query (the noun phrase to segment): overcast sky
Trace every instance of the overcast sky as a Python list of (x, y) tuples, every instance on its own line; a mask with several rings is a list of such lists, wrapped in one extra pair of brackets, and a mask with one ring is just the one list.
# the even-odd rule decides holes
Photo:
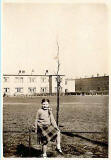
[(54, 58), (57, 53), (57, 46), (56, 41), (58, 41), (60, 49), (60, 73), (64, 74), (68, 77), (73, 77), (71, 78), (80, 77), (95, 75), (98, 73), (101, 75), (108, 72), (108, 16), (107, 9), (106, 5), (102, 4), (49, 4), (27, 3), (10, 3), (12, 4), (7, 3), (3, 5), (3, 73), (18, 73), (18, 70), (26, 70), (26, 73), (30, 73), (33, 68), (36, 74), (44, 74), (46, 69), (48, 69), (50, 74), (56, 74), (57, 64)]

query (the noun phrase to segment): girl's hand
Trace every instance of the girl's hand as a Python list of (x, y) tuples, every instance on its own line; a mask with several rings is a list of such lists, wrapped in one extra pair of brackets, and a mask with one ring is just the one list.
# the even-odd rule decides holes
[(35, 133), (37, 133), (37, 128), (35, 128)]
[(57, 130), (60, 131), (60, 130), (57, 126)]
[(36, 134), (37, 132), (37, 127), (34, 125), (32, 126), (34, 131), (35, 131)]
[(57, 127), (59, 126), (54, 126), (54, 128), (55, 128), (59, 131), (61, 130)]
[(52, 111), (52, 109), (53, 108), (49, 107), (49, 111)]

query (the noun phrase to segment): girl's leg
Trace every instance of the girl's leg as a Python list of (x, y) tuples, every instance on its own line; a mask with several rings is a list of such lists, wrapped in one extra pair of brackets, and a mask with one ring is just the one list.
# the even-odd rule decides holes
[(46, 157), (47, 156), (46, 151), (47, 153), (47, 144), (43, 144), (42, 149), (43, 153), (43, 157)]
[(56, 142), (57, 144), (57, 149), (61, 149), (60, 142), (60, 131), (58, 131), (57, 136)]
[(58, 131), (57, 135), (57, 139), (56, 140), (57, 144), (56, 151), (61, 154), (63, 155), (63, 153), (61, 149), (60, 140), (60, 131)]

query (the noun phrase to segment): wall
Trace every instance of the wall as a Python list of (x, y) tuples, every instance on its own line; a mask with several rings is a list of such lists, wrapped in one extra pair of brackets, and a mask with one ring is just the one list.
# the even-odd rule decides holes
[(87, 78), (76, 79), (75, 82), (75, 91), (83, 91), (87, 92), (92, 91), (108, 91), (109, 89), (109, 76), (105, 76), (101, 77), (97, 77)]

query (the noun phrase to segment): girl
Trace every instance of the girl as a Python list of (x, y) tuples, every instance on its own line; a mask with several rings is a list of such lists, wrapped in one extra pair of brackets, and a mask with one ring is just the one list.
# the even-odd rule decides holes
[(42, 107), (38, 110), (35, 122), (35, 131), (37, 134), (37, 138), (38, 136), (37, 140), (40, 145), (41, 142), (42, 146), (43, 156), (44, 158), (47, 157), (46, 150), (47, 152), (47, 145), (49, 141), (57, 140), (56, 141), (56, 151), (61, 154), (62, 154), (62, 152), (60, 144), (60, 131), (57, 125), (53, 115), (52, 113), (52, 109), (49, 107), (49, 103), (50, 103), (49, 99), (42, 99)]

